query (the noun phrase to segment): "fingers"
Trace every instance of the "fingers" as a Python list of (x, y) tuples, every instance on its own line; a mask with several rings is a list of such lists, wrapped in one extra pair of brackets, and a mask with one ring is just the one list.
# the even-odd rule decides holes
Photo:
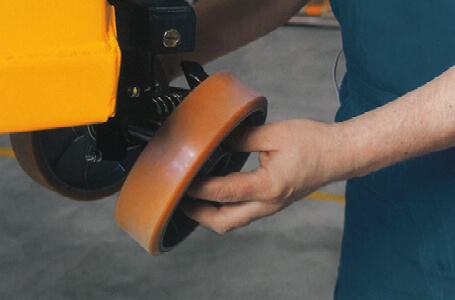
[(223, 177), (212, 177), (196, 180), (190, 187), (187, 192), (193, 198), (208, 200), (223, 203), (235, 203), (249, 201), (262, 201), (270, 198), (271, 194), (271, 189), (273, 186), (270, 182), (272, 177), (268, 175), (267, 169), (260, 168), (251, 172), (237, 173), (233, 173)]
[[(264, 164), (259, 168), (251, 172), (239, 172), (230, 174), (224, 177), (211, 177), (199, 179), (192, 183), (187, 193), (194, 198), (208, 200), (223, 203), (229, 203), (251, 201), (261, 201), (273, 199), (277, 193), (275, 176)], [(257, 127), (238, 126), (230, 135), (226, 142), (230, 151), (243, 152), (249, 152), (258, 151), (263, 152), (261, 163), (263, 163), (275, 154), (278, 149), (275, 145), (276, 143), (273, 138), (276, 128), (272, 123)]]
[(223, 177), (212, 177), (195, 180), (186, 192), (195, 199), (204, 199), (210, 201), (195, 200), (182, 202), (181, 206), (185, 213), (191, 218), (219, 233), (224, 233), (238, 227), (244, 226), (258, 218), (272, 214), (282, 208), (281, 202), (276, 200), (282, 199), (286, 189), (280, 188), (275, 173), (269, 170), (268, 163), (279, 151), (280, 144), (276, 140), (279, 135), (280, 127), (272, 124), (255, 127), (238, 126), (222, 144), (228, 150), (234, 152), (262, 152), (261, 167), (251, 172), (233, 173)]
[(227, 150), (233, 152), (252, 152), (275, 151), (277, 150), (274, 141), (275, 134), (273, 132), (275, 129), (273, 123), (264, 125), (253, 127), (241, 125), (237, 126), (229, 136), (227, 137), (223, 143)]
[(225, 205), (219, 206), (214, 205), (212, 202), (196, 200), (197, 201), (188, 201), (182, 202), (181, 207), (185, 214), (192, 219), (220, 234), (225, 233), (233, 229), (244, 226), (261, 217), (274, 213), (267, 206), (261, 203), (257, 202), (233, 203)]

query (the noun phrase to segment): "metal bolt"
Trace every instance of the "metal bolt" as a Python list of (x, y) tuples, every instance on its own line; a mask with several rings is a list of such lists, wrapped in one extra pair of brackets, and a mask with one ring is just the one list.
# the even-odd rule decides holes
[(98, 163), (102, 161), (102, 153), (99, 151), (94, 151), (90, 153), (87, 153), (85, 158), (87, 162), (89, 162)]
[(128, 97), (132, 98), (136, 98), (140, 96), (140, 88), (135, 86), (133, 87), (129, 87), (127, 91)]
[(163, 45), (168, 48), (172, 48), (176, 47), (180, 43), (181, 37), (180, 33), (175, 29), (170, 29), (165, 32), (163, 36)]

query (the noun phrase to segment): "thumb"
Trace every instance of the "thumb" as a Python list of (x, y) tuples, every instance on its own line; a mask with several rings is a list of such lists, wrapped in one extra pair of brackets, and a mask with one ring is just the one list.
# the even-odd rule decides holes
[(273, 185), (270, 182), (272, 177), (268, 175), (267, 170), (262, 167), (250, 172), (243, 172), (233, 173), (223, 177), (211, 177), (199, 179), (192, 183), (187, 192), (190, 196), (194, 198), (223, 203), (232, 203), (250, 201), (262, 201), (268, 199), (270, 194), (270, 190)]

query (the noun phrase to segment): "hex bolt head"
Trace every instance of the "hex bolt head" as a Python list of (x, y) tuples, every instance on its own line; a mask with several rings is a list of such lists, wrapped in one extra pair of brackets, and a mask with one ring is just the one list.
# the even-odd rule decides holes
[(128, 97), (133, 98), (138, 98), (140, 95), (140, 88), (135, 86), (131, 87), (130, 86), (127, 90), (127, 93)]
[(173, 48), (179, 45), (181, 38), (180, 32), (175, 29), (171, 29), (166, 31), (165, 30), (163, 37), (163, 45), (168, 48)]

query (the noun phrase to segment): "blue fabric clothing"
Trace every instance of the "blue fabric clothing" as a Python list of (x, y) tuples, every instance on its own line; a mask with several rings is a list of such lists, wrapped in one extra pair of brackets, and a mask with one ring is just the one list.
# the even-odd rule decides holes
[[(349, 180), (346, 189), (346, 202), (345, 225), (337, 284), (334, 299), (455, 299), (455, 148), (400, 163), (363, 177)], [(336, 117), (336, 121), (343, 121), (385, 104), (425, 84), (455, 65), (455, 0), (422, 1), (418, 0), (331, 0), (332, 8), (341, 25), (343, 38), (343, 46), (347, 63), (347, 73), (343, 80), (340, 96), (341, 106)]]

